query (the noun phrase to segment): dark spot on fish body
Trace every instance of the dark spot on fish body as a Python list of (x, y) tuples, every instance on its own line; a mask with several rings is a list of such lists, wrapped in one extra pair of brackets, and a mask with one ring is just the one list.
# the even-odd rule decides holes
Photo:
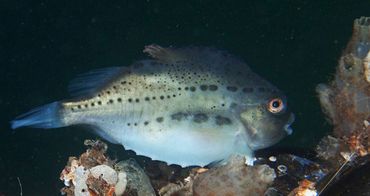
[(194, 122), (199, 123), (206, 122), (208, 119), (208, 115), (207, 115), (203, 113), (197, 113), (199, 114), (195, 114), (193, 118)]
[(129, 97), (128, 102), (130, 102), (131, 104), (132, 100), (131, 97), (130, 99)]
[(96, 102), (99, 104), (97, 105), (102, 105), (102, 102), (100, 101)]
[(208, 86), (206, 85), (201, 85), (200, 88), (202, 91), (206, 91), (208, 88)]
[(149, 101), (151, 99), (149, 97), (145, 97), (145, 101)]
[(179, 112), (171, 115), (171, 119), (174, 120), (180, 121), (187, 118), (188, 114), (187, 113)]
[(195, 90), (196, 92), (196, 87), (192, 86), (190, 87), (190, 91), (194, 92)]
[(148, 120), (147, 122), (146, 120), (144, 123), (145, 126), (149, 124)]
[(209, 85), (209, 90), (211, 91), (215, 91), (219, 88), (215, 85)]
[(221, 126), (224, 125), (230, 125), (232, 122), (230, 118), (229, 120), (229, 118), (218, 115), (216, 117), (216, 124)]
[(111, 99), (110, 98), (109, 103), (113, 104), (114, 101)]
[(253, 88), (249, 87), (245, 87), (244, 89), (243, 87), (243, 92), (246, 93), (252, 93), (253, 92)]
[(122, 98), (117, 98), (118, 103), (119, 102), (122, 102)]
[(136, 103), (139, 103), (139, 99), (137, 98), (135, 99)]
[(163, 117), (159, 117), (155, 119), (157, 120), (156, 121), (159, 123), (163, 122), (164, 118)]
[(234, 86), (227, 86), (226, 88), (227, 90), (232, 92), (236, 92), (238, 88)]

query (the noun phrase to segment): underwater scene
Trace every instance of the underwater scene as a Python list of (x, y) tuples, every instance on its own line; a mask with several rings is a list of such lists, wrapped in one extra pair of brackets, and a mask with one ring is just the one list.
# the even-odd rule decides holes
[(192, 195), (205, 196), (286, 195), (370, 195), (370, 1), (270, 1), (206, 1), (200, 0), (178, 1), (17, 1), (3, 0), (0, 7), (0, 105), (1, 109), (0, 128), (0, 196), (17, 195), (79, 195), (88, 196), (105, 195), (109, 196)]

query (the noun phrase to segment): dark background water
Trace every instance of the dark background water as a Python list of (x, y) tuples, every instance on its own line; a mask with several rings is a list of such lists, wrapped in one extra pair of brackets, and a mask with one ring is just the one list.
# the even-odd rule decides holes
[[(289, 103), (296, 114), (296, 121), (293, 126), (295, 133), (283, 141), (280, 146), (291, 148), (311, 148), (330, 128), (321, 113), (314, 89), (317, 84), (328, 81), (334, 72), (337, 60), (351, 35), (352, 21), (362, 15), (370, 16), (370, 2), (341, 0), (332, 1), (270, 0), (248, 1), (211, 1), (191, 0), (174, 2), (168, 1), (41, 1), (30, 0), (18, 1), (4, 1), (0, 2), (0, 165), (0, 195), (14, 195), (19, 193), (18, 177), (22, 181), (24, 195), (58, 195), (63, 184), (59, 180), (59, 175), (70, 155), (78, 155), (84, 150), (83, 143), (85, 138), (98, 138), (89, 132), (76, 127), (64, 128), (53, 130), (21, 129), (14, 132), (10, 130), (9, 123), (14, 117), (34, 107), (68, 97), (67, 86), (69, 81), (78, 74), (96, 68), (129, 64), (144, 57), (142, 53), (143, 46), (152, 43), (177, 46), (196, 45), (214, 46), (225, 49), (244, 58), (255, 71), (286, 92), (289, 98)], [(122, 147), (111, 145), (110, 156), (123, 159), (127, 156)]]

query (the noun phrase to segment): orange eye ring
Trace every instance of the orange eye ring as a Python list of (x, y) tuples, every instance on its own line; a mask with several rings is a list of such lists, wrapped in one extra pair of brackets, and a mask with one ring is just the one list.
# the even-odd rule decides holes
[(267, 106), (268, 110), (272, 113), (277, 113), (281, 112), (284, 108), (284, 105), (282, 99), (278, 98), (273, 98), (275, 99), (271, 99), (268, 104), (268, 108)]

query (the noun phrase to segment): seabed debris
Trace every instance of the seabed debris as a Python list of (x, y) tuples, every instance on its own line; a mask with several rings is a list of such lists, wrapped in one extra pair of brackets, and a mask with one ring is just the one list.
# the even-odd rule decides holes
[(334, 79), (328, 85), (322, 84), (318, 85), (317, 90), (322, 108), (328, 119), (333, 126), (333, 136), (328, 136), (322, 139), (317, 149), (319, 155), (329, 172), (328, 179), (318, 185), (322, 193), (327, 186), (358, 167), (368, 163), (369, 159), (368, 153), (370, 152), (370, 129), (369, 125), (370, 115), (370, 37), (370, 17), (362, 17), (354, 21), (352, 36), (347, 46), (339, 60), (339, 62)]
[(149, 179), (137, 163), (132, 159), (122, 161), (117, 163), (106, 156), (107, 146), (106, 144), (98, 140), (85, 140), (84, 144), (88, 147), (87, 151), (78, 158), (74, 157), (70, 157), (66, 167), (63, 170), (60, 175), (60, 180), (64, 181), (65, 187), (61, 189), (61, 193), (70, 196), (74, 195), (79, 196), (95, 196), (99, 195), (104, 196), (118, 196), (130, 193), (129, 195), (143, 195), (147, 196), (156, 195), (151, 185)]

